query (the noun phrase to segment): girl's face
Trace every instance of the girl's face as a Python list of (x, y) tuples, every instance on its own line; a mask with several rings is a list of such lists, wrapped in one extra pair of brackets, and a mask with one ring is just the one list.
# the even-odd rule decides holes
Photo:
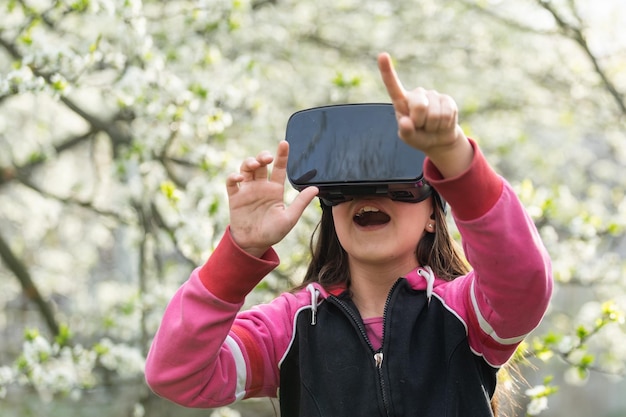
[[(352, 265), (356, 262), (374, 267), (384, 267), (387, 263), (396, 267), (404, 267), (406, 272), (418, 266), (415, 254), (417, 244), (428, 228), (436, 222), (430, 218), (433, 211), (432, 198), (416, 203), (397, 202), (385, 197), (364, 197), (345, 202), (332, 207), (335, 229), (340, 243), (347, 253)], [(433, 232), (434, 228), (427, 231)]]

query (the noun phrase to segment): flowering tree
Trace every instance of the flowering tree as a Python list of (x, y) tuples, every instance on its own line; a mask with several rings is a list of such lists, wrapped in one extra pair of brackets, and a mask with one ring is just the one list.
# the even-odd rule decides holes
[[(583, 384), (594, 372), (622, 378), (626, 372), (624, 313), (626, 306), (624, 274), (626, 184), (622, 172), (626, 157), (626, 80), (620, 70), (626, 63), (626, 39), (621, 27), (626, 11), (618, 0), (604, 2), (527, 0), (518, 2), (427, 0), (416, 2), (336, 0), (303, 1), (289, 0), (10, 0), (1, 5), (0, 36), (0, 271), (3, 337), (6, 342), (0, 374), (0, 396), (32, 388), (48, 401), (61, 394), (77, 397), (96, 386), (142, 380), (143, 358), (166, 302), (191, 269), (206, 259), (228, 223), (224, 179), (246, 155), (270, 148), (283, 136), (286, 119), (295, 110), (334, 102), (387, 101), (374, 61), (378, 51), (390, 51), (408, 87), (420, 85), (449, 93), (459, 102), (464, 130), (478, 139), (489, 159), (515, 186), (533, 216), (552, 255), (557, 288), (553, 306), (542, 324), (517, 354), (529, 384), (522, 414), (550, 413), (548, 397), (566, 396), (568, 384)], [(284, 263), (251, 294), (249, 303), (264, 301), (302, 278), (309, 236), (319, 214), (313, 206), (287, 240), (278, 246)], [(150, 396), (143, 390), (130, 412), (142, 415)], [(525, 372), (524, 364), (535, 364), (538, 372)]]

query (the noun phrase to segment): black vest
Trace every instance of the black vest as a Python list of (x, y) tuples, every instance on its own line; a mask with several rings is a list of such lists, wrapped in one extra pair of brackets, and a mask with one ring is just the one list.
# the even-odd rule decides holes
[(294, 341), (280, 367), (280, 401), (281, 417), (369, 417), (373, 416), (466, 417), (493, 417), (490, 400), (495, 390), (497, 369), (492, 367), (470, 350), (464, 324), (456, 315), (446, 308), (441, 300), (434, 295), (429, 303), (423, 290), (413, 290), (405, 279), (400, 279), (391, 290), (385, 310), (382, 350), (374, 351), (366, 336), (365, 329), (357, 309), (345, 293), (337, 297), (331, 295), (318, 306), (316, 324), (312, 325), (312, 309), (304, 309), (296, 318)]

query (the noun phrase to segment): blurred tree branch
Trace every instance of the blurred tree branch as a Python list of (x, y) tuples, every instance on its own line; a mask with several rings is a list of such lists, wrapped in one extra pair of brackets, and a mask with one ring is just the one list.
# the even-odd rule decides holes
[(48, 302), (43, 298), (36, 285), (33, 281), (26, 267), (18, 258), (11, 249), (9, 245), (0, 234), (0, 257), (9, 269), (16, 277), (20, 283), (24, 293), (28, 299), (34, 302), (43, 317), (48, 328), (53, 336), (57, 336), (60, 328), (53, 311)]
[[(103, 131), (108, 135), (113, 145), (115, 151), (120, 145), (129, 144), (132, 139), (129, 133), (120, 128), (117, 123), (120, 120), (124, 120), (128, 117), (119, 113), (108, 120), (102, 119), (92, 114), (81, 107), (78, 103), (66, 96), (61, 96), (60, 101), (68, 108), (85, 120), (91, 127), (91, 131)], [(14, 60), (22, 61), (23, 57), (20, 53), (15, 45), (7, 41), (0, 36), (0, 44), (9, 54)], [(52, 74), (46, 73), (42, 71), (34, 65), (29, 65), (30, 68), (34, 75), (43, 78), (48, 85), (54, 84), (51, 80)]]
[(570, 10), (575, 17), (578, 24), (575, 26), (567, 21), (562, 14), (557, 11), (552, 2), (544, 0), (537, 0), (538, 4), (546, 10), (551, 13), (557, 24), (561, 30), (562, 35), (566, 36), (577, 43), (589, 59), (603, 84), (614, 100), (623, 115), (626, 115), (626, 101), (623, 94), (619, 92), (617, 88), (600, 64), (598, 59), (591, 50), (586, 37), (584, 34), (580, 17), (576, 14), (575, 6), (570, 3)]
[(560, 32), (545, 31), (525, 25), (517, 20), (508, 18), (499, 14), (494, 11), (471, 2), (465, 1), (465, 5), (484, 14), (508, 27), (513, 28), (519, 31), (544, 35), (552, 35), (559, 34), (575, 42), (582, 50), (589, 60), (605, 88), (612, 97), (622, 114), (626, 116), (626, 100), (625, 95), (620, 92), (601, 65), (598, 58), (591, 49), (584, 33), (583, 24), (582, 20), (575, 10), (575, 6), (572, 2), (568, 2), (570, 10), (577, 23), (570, 23), (561, 12), (558, 11), (553, 2), (546, 0), (536, 0), (537, 4), (552, 15)]
[[(9, 167), (0, 167), (0, 186), (4, 185), (18, 177), (28, 177), (34, 168), (38, 167), (46, 162), (46, 158), (42, 156), (42, 157), (29, 160), (28, 162), (22, 165)], [(54, 153), (57, 154), (70, 150), (79, 145), (85, 142), (92, 140), (97, 131), (93, 130), (90, 130), (85, 133), (75, 136), (71, 136), (57, 144), (53, 146)]]
[[(95, 133), (101, 131), (106, 133), (111, 140), (114, 153), (119, 146), (131, 143), (131, 136), (117, 126), (117, 121), (124, 118), (118, 113), (108, 120), (101, 119), (82, 108), (78, 103), (66, 96), (61, 96), (60, 100), (65, 106), (85, 120), (91, 127), (86, 133), (68, 138), (60, 144), (53, 147), (57, 154), (73, 148), (82, 143), (93, 139)], [(56, 336), (59, 332), (59, 326), (49, 305), (44, 299), (33, 281), (26, 267), (11, 250), (8, 245), (0, 235), (0, 256), (19, 281), (26, 296), (36, 304), (51, 333)], [(61, 198), (50, 195), (32, 182), (29, 178), (31, 173), (34, 168), (46, 162), (46, 157), (35, 159), (19, 167), (0, 167), (0, 186), (12, 180), (18, 179), (21, 183), (47, 197), (51, 197), (66, 203), (76, 204), (89, 209), (101, 215), (111, 216), (119, 219), (116, 213), (105, 211), (95, 208), (91, 202), (79, 201), (72, 198)], [(16, 45), (4, 39), (0, 30), (0, 44), (14, 60), (22, 61), (23, 57), (20, 53)], [(51, 74), (46, 73), (31, 64), (30, 68), (33, 74), (44, 79), (47, 84), (52, 85)]]
[(512, 28), (518, 31), (528, 33), (536, 33), (546, 35), (554, 35), (558, 33), (552, 31), (545, 31), (525, 25), (525, 24), (515, 19), (504, 16), (496, 12), (481, 4), (476, 4), (476, 2), (471, 0), (463, 0), (464, 5), (469, 8), (487, 16), (492, 19), (501, 23), (508, 28)]
[[(150, 213), (151, 223), (155, 225), (159, 229), (165, 232), (173, 244), (174, 248), (177, 253), (189, 266), (189, 267), (194, 268), (197, 264), (196, 260), (191, 259), (184, 254), (180, 248), (180, 243), (176, 236), (175, 228), (168, 226), (162, 216), (155, 204), (152, 202), (150, 205)], [(142, 212), (142, 218), (146, 216), (146, 214)]]
[(125, 222), (118, 213), (111, 211), (98, 208), (91, 201), (85, 200), (81, 200), (71, 197), (63, 197), (52, 194), (38, 186), (28, 179), (26, 178), (19, 178), (20, 183), (42, 195), (44, 197), (58, 201), (65, 204), (77, 206), (87, 209), (92, 212), (104, 217), (108, 217), (116, 220), (120, 222)]

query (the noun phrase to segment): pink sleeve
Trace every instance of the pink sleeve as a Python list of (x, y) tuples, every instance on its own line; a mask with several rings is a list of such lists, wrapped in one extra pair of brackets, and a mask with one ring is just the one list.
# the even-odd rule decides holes
[(181, 286), (168, 305), (147, 357), (145, 373), (147, 383), (155, 393), (184, 406), (210, 408), (225, 405), (246, 397), (257, 395), (275, 395), (278, 380), (276, 355), (288, 334), (280, 334), (290, 331), (288, 311), (294, 296), (289, 295), (281, 296), (272, 303), (249, 312), (238, 313), (248, 292), (279, 263), (276, 254), (269, 250), (262, 259), (251, 257), (236, 246), (228, 231), (205, 265), (193, 271), (188, 281)]
[(498, 367), (508, 360), (524, 337), (539, 324), (547, 308), (552, 292), (552, 280), (550, 259), (535, 226), (511, 187), (491, 169), (477, 146), (472, 142), (475, 149), (475, 157), (470, 169), (457, 178), (441, 179), (432, 163), (428, 168), (431, 182), (450, 204), (455, 221), (463, 240), (464, 254), (474, 270), (467, 275), (441, 287), (442, 294), (449, 306), (460, 315), (467, 325), (470, 345), (475, 352), (484, 356), (486, 361)]

